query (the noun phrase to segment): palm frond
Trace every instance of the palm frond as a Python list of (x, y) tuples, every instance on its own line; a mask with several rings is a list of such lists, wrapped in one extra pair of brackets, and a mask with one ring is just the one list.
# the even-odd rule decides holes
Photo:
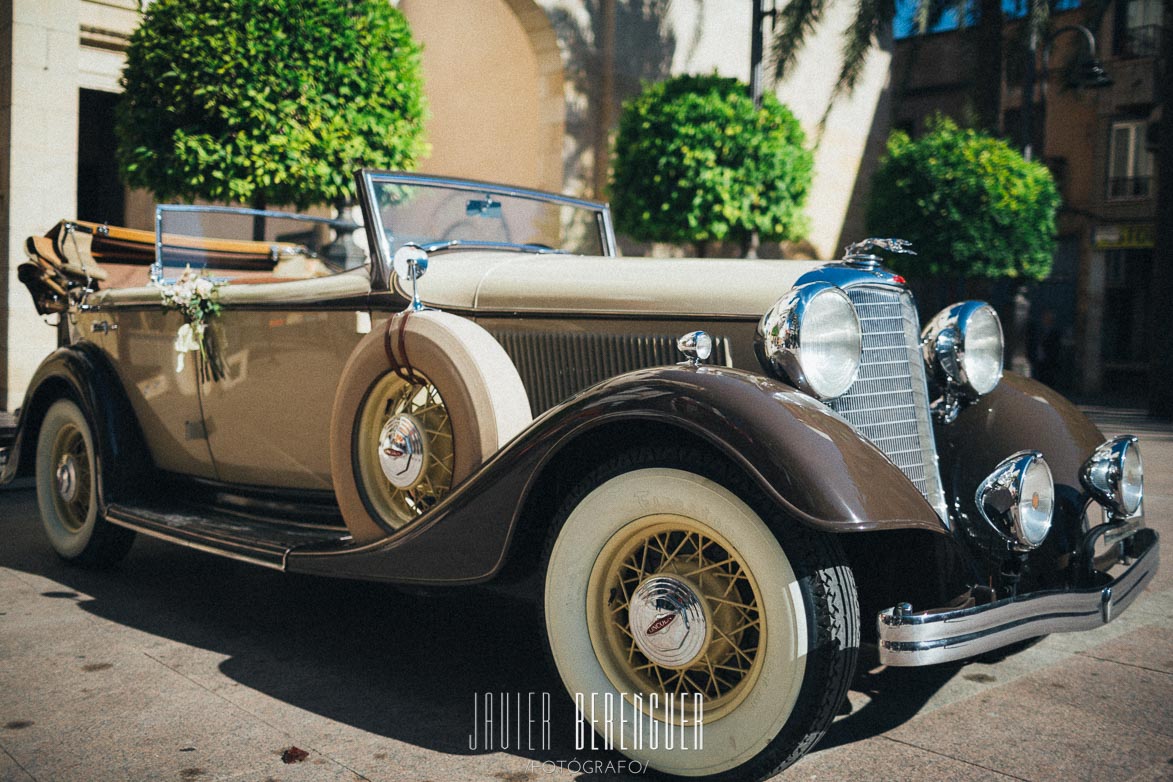
[(846, 39), (842, 51), (842, 62), (838, 80), (832, 93), (829, 103), (833, 103), (839, 96), (852, 93), (866, 63), (866, 56), (885, 26), (891, 23), (896, 12), (895, 0), (859, 0), (856, 18), (845, 34)]
[(784, 78), (787, 72), (795, 63), (804, 42), (821, 20), (828, 0), (793, 0), (778, 11), (777, 18), (779, 29), (773, 40), (772, 49), (775, 60), (775, 75), (778, 80)]

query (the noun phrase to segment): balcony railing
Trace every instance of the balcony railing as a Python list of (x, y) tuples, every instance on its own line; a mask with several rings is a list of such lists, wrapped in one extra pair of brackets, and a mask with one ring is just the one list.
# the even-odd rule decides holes
[(1152, 193), (1152, 177), (1146, 176), (1142, 177), (1135, 177), (1113, 178), (1109, 180), (1108, 199), (1129, 199), (1148, 198)]
[(1124, 31), (1124, 37), (1120, 51), (1121, 56), (1137, 58), (1144, 57), (1153, 57), (1159, 54), (1162, 30), (1160, 25), (1148, 25), (1129, 28)]

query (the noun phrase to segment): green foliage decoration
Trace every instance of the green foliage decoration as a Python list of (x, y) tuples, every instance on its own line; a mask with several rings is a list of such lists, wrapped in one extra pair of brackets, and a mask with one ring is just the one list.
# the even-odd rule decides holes
[(127, 183), (151, 189), (160, 198), (306, 206), (319, 203), (341, 203), (353, 198), (353, 171), (360, 166), (407, 169), (427, 150), (422, 138), (424, 111), (419, 49), (402, 14), (385, 0), (156, 0), (147, 7), (142, 23), (131, 38), (122, 83), (125, 89), (117, 111), (118, 158)]
[(617, 134), (611, 195), (617, 230), (641, 241), (696, 242), (702, 250), (709, 241), (746, 242), (755, 231), (762, 240), (797, 240), (804, 237), (809, 225), (803, 210), (812, 179), (813, 157), (797, 119), (772, 94), (765, 94), (761, 110), (755, 108), (745, 85), (734, 79), (710, 75), (685, 75), (648, 85), (641, 94), (624, 104)]
[(887, 152), (873, 178), (867, 218), (870, 233), (909, 239), (918, 255), (891, 257), (890, 266), (903, 273), (992, 278), (1043, 279), (1049, 274), (1056, 242), (1056, 213), (1061, 200), (1050, 171), (1039, 162), (1030, 162), (1005, 142), (975, 130), (962, 128), (940, 115), (929, 122), (928, 132), (916, 141), (900, 130), (889, 136)]

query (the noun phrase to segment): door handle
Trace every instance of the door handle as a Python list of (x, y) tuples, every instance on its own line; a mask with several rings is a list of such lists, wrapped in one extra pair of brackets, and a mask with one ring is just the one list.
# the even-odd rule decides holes
[(112, 324), (104, 320), (102, 321), (98, 321), (92, 324), (92, 333), (108, 333), (111, 331), (119, 329), (117, 323)]

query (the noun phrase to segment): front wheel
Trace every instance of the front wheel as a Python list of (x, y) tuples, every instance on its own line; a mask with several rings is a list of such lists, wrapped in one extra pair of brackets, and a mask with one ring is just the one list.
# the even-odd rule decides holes
[(53, 548), (64, 560), (84, 566), (99, 567), (113, 565), (126, 556), (134, 540), (134, 531), (108, 523), (100, 512), (98, 497), (98, 467), (92, 430), (82, 410), (72, 400), (60, 399), (51, 405), (43, 418), (37, 443), (36, 462), (36, 480), (38, 503), (43, 526)]
[(608, 724), (598, 704), (594, 727), (630, 758), (666, 775), (715, 780), (763, 779), (796, 761), (822, 736), (842, 702), (854, 671), (860, 633), (854, 579), (835, 540), (803, 528), (771, 508), (740, 473), (702, 454), (676, 453), (621, 457), (595, 471), (567, 500), (547, 551), (544, 590), (544, 622), (551, 656), (567, 689), (580, 705), (612, 703), (616, 717)]

